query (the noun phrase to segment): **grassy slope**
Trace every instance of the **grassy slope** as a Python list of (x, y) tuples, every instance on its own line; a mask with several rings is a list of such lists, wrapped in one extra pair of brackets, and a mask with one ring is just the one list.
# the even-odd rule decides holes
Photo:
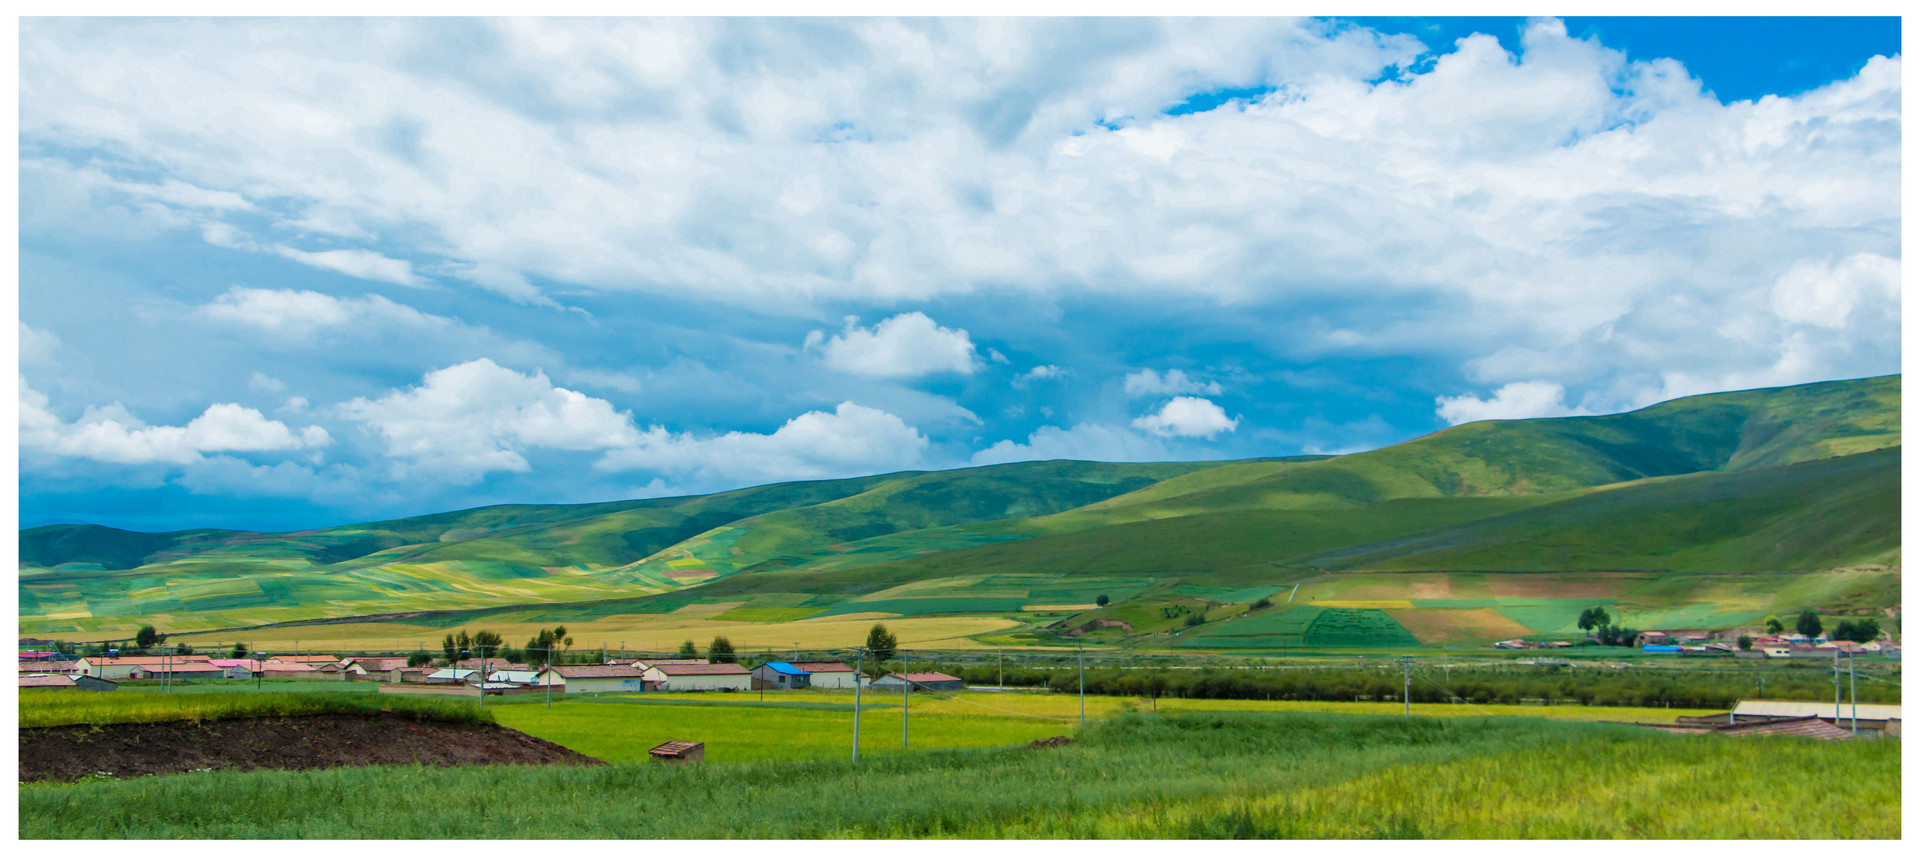
[[(1300, 578), (1297, 568), (1363, 555), (1409, 567), (1440, 559), (1494, 567), (1821, 566), (1850, 561), (1898, 561), (1885, 482), (1898, 468), (1867, 467), (1869, 487), (1806, 478), (1805, 468), (1760, 469), (1898, 445), (1898, 376), (1694, 397), (1614, 416), (1474, 423), (1373, 452), (1345, 456), (1203, 464), (1098, 464), (1055, 462), (766, 486), (710, 496), (571, 506), (502, 506), (304, 533), (125, 533), (97, 528), (45, 527), (23, 533), (22, 616), (89, 616), (66, 626), (121, 624), (146, 615), (201, 626), (418, 609), (605, 599), (676, 590), (706, 600), (762, 595), (754, 607), (799, 609), (929, 579), (1031, 572), (1238, 587), (1281, 585)], [(1717, 471), (1755, 475), (1729, 481), (1689, 475)], [(1600, 487), (1649, 478), (1655, 482), (1582, 496)], [(1829, 491), (1812, 504), (1789, 494), (1795, 489)], [(1776, 526), (1740, 528), (1755, 513)], [(33, 565), (93, 561), (48, 572)], [(166, 564), (115, 569), (138, 559)]]

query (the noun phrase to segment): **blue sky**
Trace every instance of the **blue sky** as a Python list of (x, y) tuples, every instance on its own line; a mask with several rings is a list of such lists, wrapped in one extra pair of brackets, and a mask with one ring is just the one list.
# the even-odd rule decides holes
[(21, 22), (19, 379), (21, 525), (84, 521), (134, 528), (296, 529), (504, 502), (577, 502), (710, 491), (774, 481), (1039, 459), (1215, 459), (1367, 450), (1473, 420), (1618, 412), (1687, 394), (1897, 372), (1899, 355), (1899, 51), (1896, 19), (1391, 19), (660, 20), (28, 19)]

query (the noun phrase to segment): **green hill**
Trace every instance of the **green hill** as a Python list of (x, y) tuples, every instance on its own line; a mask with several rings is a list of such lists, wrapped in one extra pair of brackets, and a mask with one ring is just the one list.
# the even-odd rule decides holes
[[(1664, 608), (1728, 589), (1699, 575), (1757, 574), (1809, 607), (1897, 602), (1898, 572), (1855, 586), (1800, 585), (1777, 575), (1840, 567), (1898, 566), (1899, 380), (1896, 376), (1690, 397), (1619, 415), (1469, 423), (1384, 449), (1342, 456), (1220, 462), (1123, 464), (1056, 461), (758, 486), (719, 494), (566, 506), (497, 506), (296, 533), (136, 533), (95, 526), (47, 526), (21, 532), (21, 620), (25, 632), (89, 634), (153, 623), (177, 631), (351, 616), (593, 602), (580, 616), (658, 614), (701, 603), (731, 606), (755, 621), (867, 612), (916, 615), (1062, 610), (1070, 619), (1123, 614), (1171, 634), (1187, 612), (1214, 613), (1282, 591), (1318, 602), (1382, 601), (1390, 607), (1335, 607), (1293, 637), (1352, 640), (1386, 619), (1406, 624), (1425, 640), (1505, 628), (1485, 615), (1477, 630), (1426, 627), (1399, 608), (1414, 573), (1640, 573), (1619, 595)], [(1455, 598), (1461, 609), (1509, 610), (1529, 630), (1560, 606), (1495, 603), (1499, 598)], [(1764, 592), (1750, 586), (1727, 598), (1752, 607)], [(1102, 593), (1116, 602), (1104, 611), (1090, 608)], [(1295, 619), (1244, 625), (1294, 627)], [(1224, 638), (1209, 627), (1191, 639)]]

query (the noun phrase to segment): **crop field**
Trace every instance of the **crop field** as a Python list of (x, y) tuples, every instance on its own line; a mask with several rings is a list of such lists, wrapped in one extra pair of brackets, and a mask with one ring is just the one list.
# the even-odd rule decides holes
[[(728, 606), (711, 615), (651, 614), (639, 613), (611, 615), (580, 623), (561, 617), (575, 641), (575, 651), (604, 646), (611, 650), (673, 650), (689, 638), (704, 648), (714, 636), (726, 636), (740, 651), (851, 647), (862, 643), (877, 616), (854, 614), (775, 623), (723, 620)], [(290, 650), (296, 642), (302, 648), (383, 651), (421, 646), (435, 651), (445, 633), (490, 629), (517, 645), (557, 622), (548, 609), (524, 612), (517, 610), (461, 619), (451, 623), (357, 622), (276, 628), (202, 636), (182, 635), (178, 639), (196, 647), (216, 642), (227, 648), (235, 641), (245, 641), (253, 650)], [(1020, 625), (1009, 619), (985, 616), (894, 617), (889, 614), (880, 616), (903, 645), (949, 648), (980, 647), (972, 637)]]
[[(593, 767), (342, 768), (307, 772), (208, 773), (62, 785), (33, 784), (19, 789), (21, 838), (467, 838), (482, 835), (597, 838), (1225, 838), (1244, 837), (1899, 838), (1898, 741), (1718, 740), (1660, 734), (1626, 726), (1513, 718), (1435, 718), (1192, 711), (1160, 715), (1124, 714), (1089, 723), (1068, 746), (1047, 750), (976, 748), (872, 754), (856, 766), (842, 758), (669, 766), (639, 762)], [(448, 812), (447, 806), (482, 805), (504, 793), (538, 794), (543, 823), (476, 827), (471, 813)], [(1763, 788), (1726, 788), (1757, 769), (1821, 770), (1821, 776), (1778, 776)]]

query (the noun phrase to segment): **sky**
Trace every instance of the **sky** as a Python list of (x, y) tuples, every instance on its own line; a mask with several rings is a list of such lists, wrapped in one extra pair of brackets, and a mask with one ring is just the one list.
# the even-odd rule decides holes
[(204, 527), (293, 530), (493, 504), (583, 502), (710, 492), (763, 483), (1035, 460), (1208, 460), (1363, 451), (1470, 421), (1621, 412), (1691, 394), (1896, 373), (1899, 369), (1899, 27), (1897, 19), (1090, 19), (225, 19), (31, 18), (20, 21), (18, 374), (20, 525), (83, 521), (148, 531)]

